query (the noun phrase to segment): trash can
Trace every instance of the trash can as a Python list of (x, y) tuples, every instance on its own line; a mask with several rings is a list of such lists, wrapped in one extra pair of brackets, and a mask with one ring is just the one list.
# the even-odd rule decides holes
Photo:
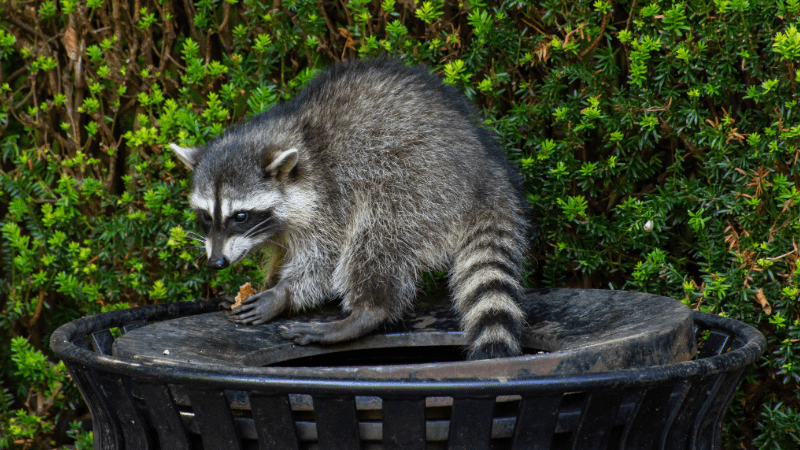
[(717, 449), (723, 414), (746, 367), (764, 351), (765, 339), (756, 329), (734, 320), (688, 310), (679, 302), (654, 295), (621, 291), (548, 289), (528, 291), (524, 303), (529, 325), (523, 334), (524, 357), (463, 362), (463, 336), (447, 302), (420, 306), (412, 318), (367, 337), (335, 346), (296, 346), (277, 337), (276, 328), (289, 320), (331, 320), (331, 316), (284, 318), (256, 327), (231, 324), (220, 315), (220, 299), (150, 306), (95, 315), (64, 324), (51, 337), (51, 348), (62, 358), (91, 409), (96, 449), (574, 449)]

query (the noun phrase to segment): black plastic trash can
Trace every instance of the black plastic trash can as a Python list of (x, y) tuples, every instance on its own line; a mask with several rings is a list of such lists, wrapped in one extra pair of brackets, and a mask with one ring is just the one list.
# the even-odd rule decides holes
[[(545, 334), (532, 341), (553, 348), (518, 359), (462, 362), (451, 356), (444, 362), (412, 362), (421, 354), (447, 355), (447, 346), (458, 340), (457, 324), (447, 309), (433, 309), (419, 340), (402, 329), (387, 332), (403, 355), (375, 367), (363, 365), (390, 350), (364, 347), (331, 359), (329, 355), (349, 348), (298, 349), (316, 356), (283, 355), (283, 363), (270, 364), (268, 359), (290, 351), (281, 346), (272, 353), (250, 352), (246, 363), (213, 363), (215, 357), (184, 356), (173, 343), (147, 349), (143, 357), (113, 356), (123, 351), (124, 339), (168, 321), (218, 312), (220, 300), (204, 300), (116, 311), (80, 319), (61, 326), (51, 337), (51, 347), (64, 361), (91, 409), (96, 449), (378, 449), (711, 449), (718, 448), (722, 417), (744, 371), (763, 351), (766, 341), (757, 330), (738, 321), (698, 312), (686, 312), (693, 322), (692, 335), (702, 337), (698, 353), (691, 357), (696, 345), (676, 338), (668, 349), (660, 336), (658, 351), (647, 350), (639, 340), (648, 330), (638, 330), (623, 350), (603, 347), (581, 337), (575, 354), (559, 359), (571, 337), (550, 318), (542, 328), (555, 336), (549, 345)], [(624, 322), (624, 308), (656, 299), (668, 305), (663, 297), (617, 291), (563, 290), (529, 291), (530, 304), (564, 305), (568, 301), (592, 302), (595, 297), (610, 305), (611, 311), (600, 319), (582, 310), (577, 312), (583, 322), (608, 322), (608, 330)], [(626, 358), (646, 364), (632, 369), (618, 369)], [(228, 349), (208, 349), (228, 355), (242, 350), (232, 341)], [(663, 357), (654, 353), (670, 354), (666, 358), (692, 358), (681, 362), (660, 363)], [(576, 372), (573, 355), (584, 362)], [(430, 332), (433, 321), (443, 330)], [(341, 361), (345, 367), (332, 367), (331, 362)], [(372, 340), (387, 345), (380, 335)], [(447, 345), (435, 342), (439, 334)]]

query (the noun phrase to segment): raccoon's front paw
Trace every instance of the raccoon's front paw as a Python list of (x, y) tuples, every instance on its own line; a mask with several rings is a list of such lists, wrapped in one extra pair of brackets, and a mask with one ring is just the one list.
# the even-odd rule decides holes
[(233, 308), (226, 314), (226, 318), (230, 321), (236, 323), (250, 325), (257, 325), (265, 323), (271, 320), (283, 311), (287, 304), (287, 300), (284, 295), (280, 295), (280, 291), (273, 288), (253, 295), (246, 298), (242, 301), (242, 305)]

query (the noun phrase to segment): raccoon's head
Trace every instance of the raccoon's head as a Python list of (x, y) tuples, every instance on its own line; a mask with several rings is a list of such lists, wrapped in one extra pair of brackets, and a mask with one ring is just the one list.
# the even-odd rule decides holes
[(194, 173), (190, 204), (194, 210), (206, 235), (205, 245), (208, 257), (208, 266), (218, 270), (240, 261), (254, 248), (266, 241), (285, 227), (288, 217), (286, 186), (287, 178), (298, 163), (298, 149), (279, 150), (272, 148), (264, 150), (233, 150), (223, 147), (184, 148), (171, 143), (172, 150)]

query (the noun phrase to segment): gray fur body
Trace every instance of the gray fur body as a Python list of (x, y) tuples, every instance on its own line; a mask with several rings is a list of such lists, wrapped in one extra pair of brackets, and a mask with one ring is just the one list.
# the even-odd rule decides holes
[(471, 359), (520, 355), (519, 338), (525, 318), (517, 303), (522, 293), (520, 275), (529, 229), (521, 176), (507, 163), (495, 135), (481, 126), (478, 110), (460, 93), (422, 68), (409, 68), (388, 59), (335, 65), (311, 81), (295, 98), (229, 130), (203, 148), (172, 147), (195, 173), (191, 203), (204, 225), (209, 264), (218, 269), (239, 261), (253, 248), (269, 240), (280, 242), (287, 251), (277, 285), (245, 300), (245, 305), (232, 309), (228, 320), (248, 324), (265, 323), (287, 308), (298, 310), (314, 307), (331, 298), (342, 298), (342, 308), (351, 313), (347, 319), (328, 323), (299, 323), (286, 327), (281, 335), (300, 344), (338, 342), (367, 334), (386, 322), (400, 319), (411, 308), (422, 271), (449, 267), (451, 293), (469, 343)]

